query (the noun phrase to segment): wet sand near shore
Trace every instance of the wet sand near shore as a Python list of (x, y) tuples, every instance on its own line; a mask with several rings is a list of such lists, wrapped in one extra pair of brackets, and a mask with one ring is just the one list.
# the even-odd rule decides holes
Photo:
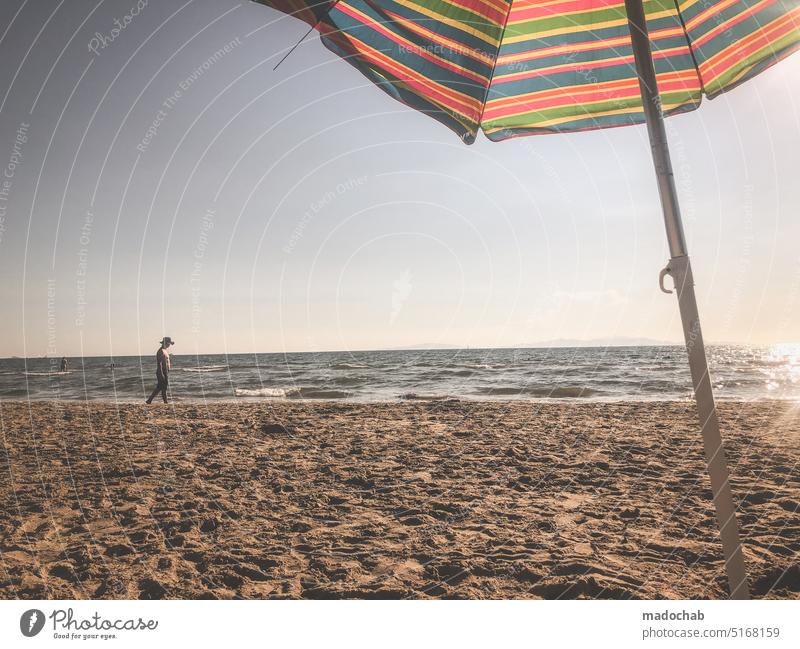
[[(0, 501), (0, 598), (722, 598), (727, 591), (700, 436), (691, 403), (398, 402), (367, 404), (283, 401), (140, 405), (105, 402), (0, 402)], [(788, 402), (721, 403), (720, 411), (754, 597), (800, 598), (800, 409)]]

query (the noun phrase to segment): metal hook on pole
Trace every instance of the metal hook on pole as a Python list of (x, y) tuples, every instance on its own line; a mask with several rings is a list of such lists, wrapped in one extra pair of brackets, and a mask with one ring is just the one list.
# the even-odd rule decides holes
[(659, 278), (659, 287), (661, 291), (668, 294), (672, 294), (674, 290), (665, 288), (664, 280), (667, 275), (671, 275), (671, 271), (669, 265), (660, 271)]

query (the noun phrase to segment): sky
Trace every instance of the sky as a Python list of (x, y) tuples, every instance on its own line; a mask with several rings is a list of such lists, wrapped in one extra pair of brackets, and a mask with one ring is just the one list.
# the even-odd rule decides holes
[[(176, 354), (377, 349), (429, 345), (504, 347), (564, 340), (682, 339), (675, 297), (659, 292), (656, 278), (668, 255), (645, 127), (534, 137), (466, 146), (443, 125), (391, 99), (310, 35), (275, 72), (273, 66), (307, 31), (307, 25), (259, 5), (231, 0), (99, 0), (51, 3), (9, 0), (0, 4), (0, 163), (4, 175), (0, 198), (1, 356), (150, 354), (164, 334), (176, 339)], [(800, 54), (698, 109), (666, 121), (706, 341), (760, 344), (800, 341)]]

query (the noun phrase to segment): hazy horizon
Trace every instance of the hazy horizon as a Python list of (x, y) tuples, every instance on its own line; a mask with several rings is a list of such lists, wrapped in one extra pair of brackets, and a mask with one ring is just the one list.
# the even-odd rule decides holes
[[(1, 43), (0, 162), (6, 176), (0, 203), (0, 266), (4, 312), (0, 328), (0, 357), (149, 355), (164, 334), (178, 340), (177, 355), (400, 349), (422, 344), (494, 349), (559, 340), (644, 339), (681, 341), (682, 333), (675, 297), (661, 294), (656, 281), (668, 255), (646, 131), (643, 126), (491, 142), (482, 137), (469, 148), (441, 124), (391, 99), (310, 35), (274, 73), (271, 69), (308, 26), (260, 5), (229, 0), (149, 3), (111, 38), (115, 25), (136, 3), (115, 1), (92, 6), (33, 6), (18, 0), (0, 6)], [(666, 121), (706, 340), (766, 345), (800, 341), (800, 182), (800, 56), (795, 55), (695, 111)]]
[[(172, 357), (191, 356), (280, 355), (311, 354), (335, 354), (384, 352), (445, 351), (478, 351), (572, 349), (637, 348), (685, 347), (684, 341), (664, 341), (645, 339), (622, 339), (605, 341), (596, 339), (541, 341), (508, 346), (483, 347), (479, 346), (463, 347), (452, 344), (414, 344), (405, 346), (386, 348), (369, 348), (302, 350), (209, 351), (183, 353), (177, 346), (171, 348), (170, 353)], [(67, 354), (32, 356), (25, 357), (16, 355), (0, 356), (0, 360), (18, 359), (23, 360), (66, 357), (71, 358), (146, 358), (153, 355), (153, 351), (160, 347), (157, 342), (151, 350), (146, 350), (139, 354), (119, 354), (112, 356), (108, 354), (86, 354), (82, 356), (71, 356)], [(706, 347), (778, 348), (787, 346), (798, 347), (800, 343), (792, 342), (782, 342), (767, 344), (759, 344), (736, 342), (705, 341)], [(641, 342), (627, 342), (630, 340), (641, 340)]]

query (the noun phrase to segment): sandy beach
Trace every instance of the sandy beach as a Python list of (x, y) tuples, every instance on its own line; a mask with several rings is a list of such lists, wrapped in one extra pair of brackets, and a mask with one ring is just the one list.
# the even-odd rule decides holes
[[(281, 401), (143, 405), (102, 402), (0, 402), (3, 449), (0, 461), (0, 598), (720, 598), (727, 594), (702, 448), (692, 403), (399, 402), (374, 404)], [(719, 409), (731, 465), (753, 595), (774, 598), (800, 598), (800, 411), (787, 402), (723, 403)]]

